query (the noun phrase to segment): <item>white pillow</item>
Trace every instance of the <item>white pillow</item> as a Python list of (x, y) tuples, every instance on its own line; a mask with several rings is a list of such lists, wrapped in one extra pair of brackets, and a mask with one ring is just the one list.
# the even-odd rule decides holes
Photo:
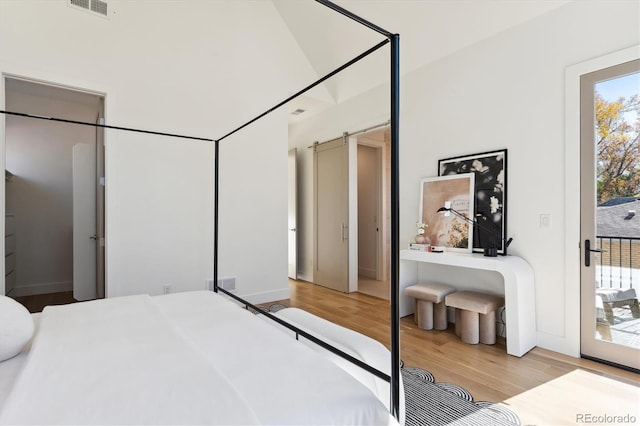
[(33, 335), (34, 325), (32, 318), (28, 310), (22, 305), (11, 298), (0, 295), (0, 362), (13, 357), (22, 351), (23, 347), (27, 344)]

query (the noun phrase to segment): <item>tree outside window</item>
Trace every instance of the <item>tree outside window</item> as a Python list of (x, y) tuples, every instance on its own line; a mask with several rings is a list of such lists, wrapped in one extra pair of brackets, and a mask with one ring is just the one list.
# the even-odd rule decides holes
[(600, 204), (610, 199), (620, 197), (640, 197), (640, 73), (631, 75), (596, 84), (595, 102), (597, 165), (597, 202)]

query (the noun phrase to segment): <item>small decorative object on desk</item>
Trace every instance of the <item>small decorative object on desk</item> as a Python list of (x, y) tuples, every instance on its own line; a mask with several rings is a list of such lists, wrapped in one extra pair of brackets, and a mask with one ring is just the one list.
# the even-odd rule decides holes
[(409, 249), (411, 250), (422, 251), (426, 251), (430, 252), (431, 250), (431, 246), (430, 244), (410, 243), (409, 245)]
[(428, 226), (428, 225), (422, 222), (418, 221), (416, 224), (417, 228), (418, 228), (416, 237), (415, 238), (415, 242), (418, 244), (430, 244), (430, 243), (425, 235), (425, 230)]

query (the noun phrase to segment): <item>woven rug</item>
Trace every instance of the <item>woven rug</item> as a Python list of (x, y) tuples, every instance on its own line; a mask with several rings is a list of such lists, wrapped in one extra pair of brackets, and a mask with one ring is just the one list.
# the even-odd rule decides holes
[(401, 370), (405, 392), (406, 426), (466, 425), (471, 426), (485, 425), (506, 426), (520, 426), (521, 422), (517, 415), (507, 408), (488, 402), (475, 402), (467, 390), (457, 385), (446, 383), (436, 383), (433, 375), (427, 371), (419, 368), (403, 366)]
[[(446, 383), (436, 383), (433, 375), (428, 371), (414, 367), (407, 367), (402, 365), (401, 371), (405, 393), (406, 426), (490, 426), (520, 426), (521, 422), (518, 416), (510, 410), (502, 406), (488, 402), (476, 402), (467, 390), (454, 384)], [(259, 306), (260, 310), (271, 312), (276, 312), (287, 307), (281, 304), (273, 304), (267, 307)]]

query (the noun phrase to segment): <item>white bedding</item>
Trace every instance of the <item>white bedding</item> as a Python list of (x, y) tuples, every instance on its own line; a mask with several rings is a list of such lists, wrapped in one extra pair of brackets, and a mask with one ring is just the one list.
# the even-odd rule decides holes
[[(13, 385), (23, 366), (31, 347), (31, 341), (29, 341), (20, 353), (14, 357), (0, 363), (0, 414), (2, 411), (2, 407)], [(40, 313), (30, 314), (34, 323), (34, 333), (37, 332), (39, 324)]]
[[(295, 308), (285, 308), (275, 313), (276, 316), (316, 337), (342, 351), (390, 376), (391, 372), (391, 355), (384, 345), (375, 340), (357, 332), (338, 325), (323, 319), (303, 310)], [(301, 336), (296, 336), (294, 332), (286, 329), (287, 333), (342, 368), (368, 387), (385, 405), (389, 409), (391, 402), (390, 386), (388, 381), (379, 378), (337, 355), (330, 352)], [(400, 374), (400, 399), (399, 403), (400, 413), (400, 424), (405, 424), (404, 395), (402, 376)]]
[(0, 423), (5, 424), (365, 424), (389, 424), (390, 417), (386, 408), (367, 387), (317, 353), (291, 339), (275, 327), (216, 294), (204, 291), (154, 297), (132, 296), (46, 308), (42, 313), (39, 328), (23, 368), (0, 411)]

